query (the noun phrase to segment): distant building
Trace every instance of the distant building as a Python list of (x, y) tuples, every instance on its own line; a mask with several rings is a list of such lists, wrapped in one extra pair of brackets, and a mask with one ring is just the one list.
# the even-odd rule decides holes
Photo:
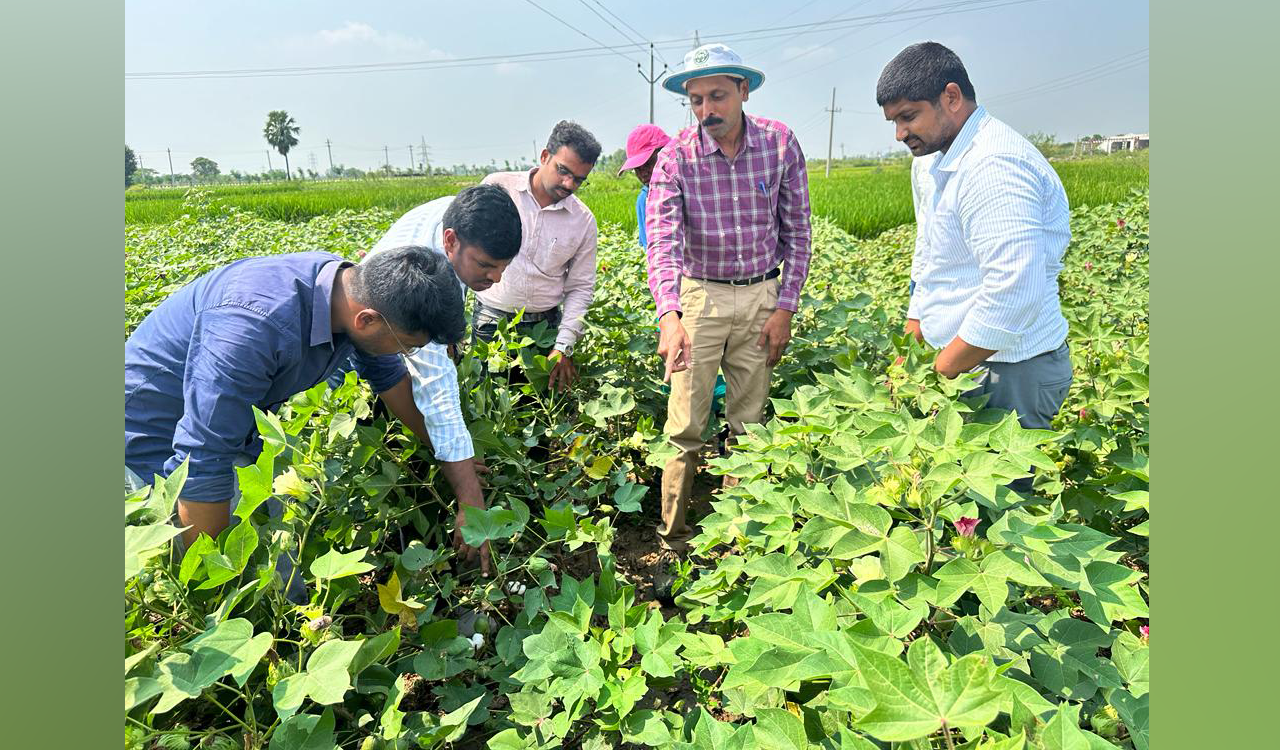
[(1138, 134), (1131, 134), (1118, 135), (1094, 139), (1088, 137), (1077, 142), (1079, 154), (1098, 153), (1110, 154), (1120, 151), (1134, 151), (1149, 148), (1150, 138), (1148, 133)]

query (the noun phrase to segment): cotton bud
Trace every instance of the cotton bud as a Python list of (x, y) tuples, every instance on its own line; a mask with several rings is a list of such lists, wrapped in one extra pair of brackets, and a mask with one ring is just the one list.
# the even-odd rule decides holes
[(327, 629), (332, 623), (332, 617), (328, 615), (324, 615), (310, 620), (307, 624), (308, 629), (317, 632)]

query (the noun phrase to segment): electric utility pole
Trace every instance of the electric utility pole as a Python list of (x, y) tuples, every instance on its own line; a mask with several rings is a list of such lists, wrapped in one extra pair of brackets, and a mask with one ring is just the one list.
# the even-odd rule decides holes
[(328, 139), (326, 139), (326, 146), (328, 153), (328, 157), (330, 172), (332, 172), (334, 168), (332, 156), (331, 145), (331, 141)]
[(172, 162), (171, 150), (167, 147), (166, 151), (168, 155), (168, 161), (170, 170), (171, 180), (171, 186), (175, 184), (175, 180), (173, 167)]
[(828, 153), (825, 176), (829, 178), (831, 169), (834, 122), (834, 115), (842, 110), (835, 108), (835, 96), (836, 90), (833, 86), (831, 107), (827, 110), (830, 114), (829, 136)]
[[(661, 75), (655, 76), (654, 64), (654, 44), (650, 43), (650, 69), (648, 77), (644, 73), (641, 63), (637, 63), (637, 71), (641, 76), (649, 85), (650, 89), (649, 104), (649, 123), (653, 124), (655, 120), (654, 113), (654, 85)], [(668, 66), (664, 63), (662, 73), (666, 72)]]

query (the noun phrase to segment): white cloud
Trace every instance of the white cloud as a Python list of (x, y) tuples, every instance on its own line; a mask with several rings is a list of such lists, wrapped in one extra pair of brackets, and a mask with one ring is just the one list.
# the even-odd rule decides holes
[(348, 21), (338, 28), (320, 30), (308, 36), (298, 37), (288, 40), (292, 47), (303, 49), (331, 51), (342, 50), (376, 50), (384, 54), (416, 59), (450, 59), (453, 55), (432, 47), (426, 40), (393, 32), (381, 32), (364, 22)]
[(496, 74), (505, 76), (526, 74), (531, 72), (531, 68), (526, 64), (514, 62), (502, 62), (494, 65), (493, 69)]

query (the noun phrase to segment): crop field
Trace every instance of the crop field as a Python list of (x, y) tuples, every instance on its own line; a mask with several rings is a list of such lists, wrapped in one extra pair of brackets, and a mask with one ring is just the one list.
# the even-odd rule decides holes
[[(634, 182), (594, 178), (582, 194), (601, 221), (598, 285), (577, 360), (583, 379), (568, 395), (547, 390), (548, 364), (514, 335), (469, 349), (460, 366), (464, 411), (488, 466), (487, 512), (469, 513), (462, 532), (469, 544), (492, 544), (493, 578), (456, 562), (448, 542), (453, 497), (426, 449), (398, 422), (378, 416), (368, 387), (351, 376), (335, 391), (321, 383), (273, 414), (256, 415), (266, 448), (256, 465), (240, 469), (240, 523), (174, 560), (167, 520), (183, 482), (182, 471), (126, 499), (125, 736), (130, 748), (361, 748), (787, 748), (1000, 750), (1149, 748), (1149, 205), (1145, 159), (1058, 164), (1073, 200), (1072, 238), (1060, 282), (1076, 379), (1051, 430), (1027, 431), (1013, 417), (964, 398), (965, 382), (938, 378), (929, 352), (901, 334), (914, 232), (905, 171), (814, 173), (814, 258), (790, 348), (775, 370), (767, 419), (724, 457), (709, 449), (690, 520), (698, 525), (694, 556), (678, 570), (675, 607), (651, 599), (665, 395), (642, 253), (633, 241)], [(325, 249), (355, 259), (407, 208), (465, 183), (395, 181), (393, 188), (377, 181), (130, 195), (126, 200), (125, 335), (164, 297), (207, 270), (245, 256)], [(299, 548), (309, 603), (291, 606), (271, 561), (281, 550)], [(1021, 498), (1004, 485), (1035, 470), (1035, 493)], [(527, 384), (480, 374), (484, 363), (492, 374), (522, 367)], [(271, 496), (284, 503), (283, 518), (268, 519), (264, 503)]]
[[(385, 208), (399, 214), (436, 197), (451, 194), (480, 180), (476, 177), (419, 177), (415, 178), (371, 178), (335, 181), (298, 181), (247, 185), (229, 185), (207, 188), (219, 201), (265, 218), (296, 222), (346, 209), (357, 211), (373, 208)], [(809, 172), (813, 214), (831, 217), (840, 228), (860, 238), (871, 238), (888, 229), (914, 221), (908, 168), (902, 166), (876, 167), (836, 167), (827, 179), (819, 162), (812, 163)], [(1054, 162), (1073, 206), (1096, 205), (1122, 200), (1130, 188), (1147, 186), (1150, 168), (1146, 151), (1137, 155)], [(618, 223), (626, 233), (636, 231), (634, 208), (638, 184), (630, 174), (620, 178), (600, 169), (578, 193), (601, 223)], [(152, 188), (135, 188), (126, 192), (125, 209), (126, 225), (168, 223), (182, 217), (185, 188)]]

